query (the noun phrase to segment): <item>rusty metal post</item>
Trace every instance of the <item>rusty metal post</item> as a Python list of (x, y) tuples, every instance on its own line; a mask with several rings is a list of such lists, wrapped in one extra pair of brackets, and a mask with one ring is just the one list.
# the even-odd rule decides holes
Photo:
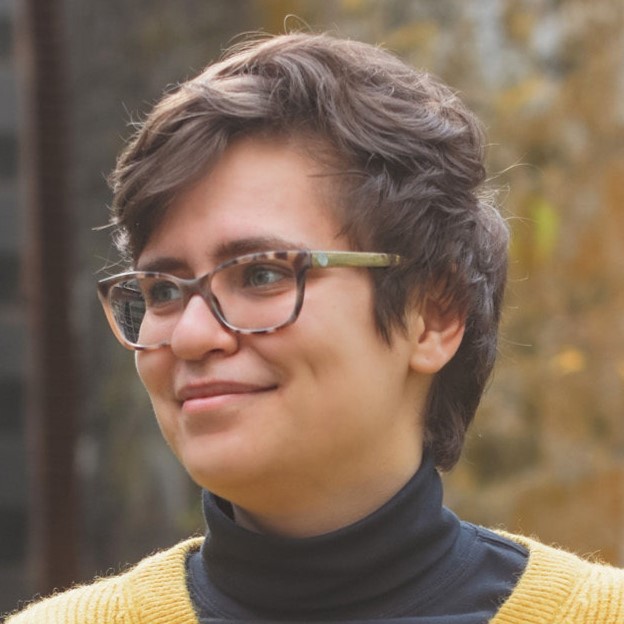
[(75, 352), (71, 328), (72, 302), (71, 221), (68, 200), (68, 99), (62, 4), (59, 0), (24, 0), (19, 9), (16, 53), (22, 76), (22, 183), (27, 210), (27, 221), (24, 290), (28, 300), (31, 347), (29, 362), (29, 381), (27, 425), (31, 472), (30, 542), (36, 592), (46, 593), (53, 589), (65, 587), (78, 578), (79, 525), (75, 465), (75, 452), (77, 432), (77, 374)]

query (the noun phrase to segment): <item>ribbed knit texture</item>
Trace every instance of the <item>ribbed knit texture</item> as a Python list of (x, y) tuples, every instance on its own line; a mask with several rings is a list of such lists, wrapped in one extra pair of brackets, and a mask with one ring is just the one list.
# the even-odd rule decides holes
[[(200, 547), (202, 539), (185, 541), (169, 550), (146, 559), (130, 571), (118, 576), (99, 580), (90, 585), (80, 587), (33, 604), (23, 612), (8, 619), (5, 624), (197, 624), (186, 585), (185, 564), (189, 552)], [(624, 624), (624, 570), (588, 562), (566, 552), (545, 546), (527, 538), (503, 534), (528, 548), (530, 552), (528, 566), (512, 595), (501, 608), (490, 624)]]
[(522, 544), (529, 549), (530, 555), (528, 566), (511, 596), (501, 608), (490, 624), (624, 624), (624, 570), (583, 560), (567, 552), (548, 547), (527, 538), (503, 533), (506, 537)]
[(6, 624), (89, 624), (198, 624), (186, 586), (186, 559), (189, 552), (200, 547), (203, 539), (198, 538), (183, 542), (168, 550), (149, 557), (127, 572), (121, 575), (97, 580), (91, 584), (78, 587), (33, 604), (24, 611), (8, 619)]

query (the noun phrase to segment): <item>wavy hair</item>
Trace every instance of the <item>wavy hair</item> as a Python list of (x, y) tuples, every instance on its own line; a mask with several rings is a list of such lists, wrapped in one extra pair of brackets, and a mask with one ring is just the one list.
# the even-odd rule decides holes
[(248, 41), (229, 50), (222, 59), (162, 97), (122, 153), (111, 176), (113, 192), (112, 218), (116, 242), (123, 257), (132, 265), (176, 195), (205, 173), (234, 139), (258, 133), (293, 141), (328, 162), (338, 217), (355, 248), (400, 254), (405, 260), (399, 267), (373, 273), (376, 325), (382, 337), (390, 344), (393, 330), (404, 330), (407, 311), (434, 293), (439, 306), (465, 319), (465, 334), (455, 357), (434, 377), (425, 412), (425, 442), (440, 469), (448, 470), (456, 463), (496, 358), (498, 326), (507, 270), (508, 228), (484, 189), (484, 134), (477, 118), (450, 89), (428, 73), (414, 69), (389, 52), (375, 46), (321, 34), (293, 33)]

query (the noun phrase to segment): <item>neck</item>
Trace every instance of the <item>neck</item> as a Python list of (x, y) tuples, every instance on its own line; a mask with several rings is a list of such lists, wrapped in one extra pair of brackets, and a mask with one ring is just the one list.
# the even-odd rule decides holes
[(306, 488), (299, 480), (296, 488), (281, 487), (278, 496), (267, 494), (265, 490), (259, 499), (243, 505), (231, 500), (234, 521), (241, 527), (254, 532), (296, 538), (311, 537), (331, 532), (354, 523), (378, 509), (399, 492), (418, 470), (422, 460), (422, 453), (414, 453), (409, 461), (395, 462), (390, 465), (379, 462), (375, 475), (363, 477), (354, 469), (355, 478), (337, 478), (321, 483), (311, 475), (311, 486)]
[[(365, 518), (336, 531), (304, 539), (250, 532), (231, 521), (232, 508), (227, 502), (205, 492), (204, 507), (209, 530), (200, 558), (203, 562), (195, 572), (198, 576), (207, 575), (204, 585), (212, 600), (220, 600), (210, 587), (225, 594), (228, 605), (233, 600), (248, 608), (270, 614), (277, 609), (284, 618), (287, 614), (312, 612), (332, 614), (332, 619), (342, 619), (342, 610), (353, 605), (368, 605), (375, 600), (394, 600), (394, 596), (421, 582), (433, 586), (448, 574), (439, 566), (454, 566), (450, 559), (459, 533), (459, 521), (442, 507), (442, 490), (439, 477), (430, 458), (424, 460), (416, 475), (384, 505)], [(352, 570), (354, 575), (345, 577), (345, 570)]]

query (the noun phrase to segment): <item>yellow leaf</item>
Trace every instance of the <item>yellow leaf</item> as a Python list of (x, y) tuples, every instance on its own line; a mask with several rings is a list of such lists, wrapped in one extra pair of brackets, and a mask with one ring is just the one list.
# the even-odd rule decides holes
[(586, 369), (586, 358), (583, 352), (574, 347), (567, 347), (551, 359), (550, 363), (555, 372), (561, 375), (564, 375), (581, 372)]
[(533, 243), (535, 256), (538, 261), (542, 261), (546, 260), (550, 257), (558, 239), (560, 227), (560, 221), (559, 216), (554, 205), (542, 197), (538, 197), (532, 203), (530, 207), (530, 215), (534, 225), (534, 232)]

